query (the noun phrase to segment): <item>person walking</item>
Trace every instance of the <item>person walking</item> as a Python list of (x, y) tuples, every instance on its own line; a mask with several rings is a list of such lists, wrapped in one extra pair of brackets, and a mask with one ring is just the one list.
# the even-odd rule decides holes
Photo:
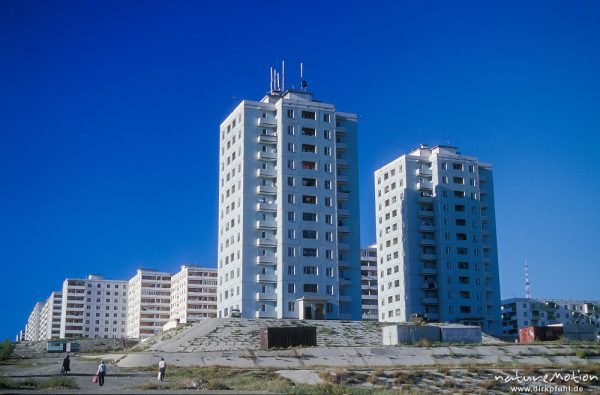
[(105, 361), (101, 361), (100, 365), (98, 366), (98, 370), (96, 375), (98, 376), (98, 382), (99, 386), (103, 386), (104, 382), (104, 379), (107, 371), (107, 367), (104, 362)]
[(70, 370), (70, 358), (69, 354), (67, 354), (63, 361), (62, 368), (63, 374), (69, 374)]
[(161, 358), (161, 360), (158, 365), (159, 369), (158, 379), (161, 381), (163, 381), (165, 377), (166, 369), (166, 363), (164, 360), (164, 358)]

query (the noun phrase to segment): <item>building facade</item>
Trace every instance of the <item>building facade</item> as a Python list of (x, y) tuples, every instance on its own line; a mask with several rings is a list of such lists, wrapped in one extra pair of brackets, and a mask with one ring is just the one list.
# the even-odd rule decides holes
[(207, 268), (191, 265), (182, 265), (180, 271), (172, 276), (171, 281), (170, 308), (170, 320), (182, 323), (193, 322), (198, 321), (204, 318), (212, 318), (217, 316), (217, 269)]
[(128, 282), (121, 280), (108, 280), (99, 275), (90, 275), (84, 279), (67, 278), (63, 281), (60, 333), (60, 338), (118, 338), (125, 337), (125, 332), (127, 317), (127, 292)]
[(362, 320), (374, 321), (378, 321), (378, 293), (377, 270), (377, 244), (361, 249), (361, 280), (362, 302)]
[(163, 326), (169, 321), (170, 315), (170, 304), (171, 280), (172, 274), (149, 269), (138, 269), (136, 275), (129, 280), (128, 285), (128, 297), (127, 304), (128, 310), (126, 335), (130, 338), (146, 338), (161, 332)]
[(434, 321), (451, 322), (480, 325), (485, 332), (501, 335), (500, 296), (492, 171), (491, 165), (479, 162), (476, 158), (461, 155), (455, 147), (443, 146), (430, 147), (424, 145), (375, 171), (376, 228), (378, 249), (379, 291), (379, 321), (408, 322), (413, 314), (420, 314)]
[(60, 337), (60, 331), (62, 307), (62, 292), (56, 291), (51, 293), (51, 294), (44, 304), (40, 318), (40, 339), (51, 339)]
[(30, 341), (35, 341), (40, 340), (40, 335), (41, 329), (40, 325), (41, 319), (41, 314), (43, 309), (44, 303), (40, 302), (37, 302), (29, 315), (27, 324), (25, 330), (25, 340)]
[(519, 328), (531, 326), (543, 326), (555, 324), (564, 324), (578, 322), (588, 324), (592, 324), (596, 329), (596, 334), (600, 334), (600, 301), (595, 301), (544, 299), (513, 298), (502, 301), (501, 311), (502, 315), (502, 328), (504, 337), (519, 338)]
[(238, 311), (246, 318), (344, 319), (361, 320), (361, 311), (358, 179), (356, 115), (338, 112), (333, 105), (313, 100), (312, 94), (300, 91), (272, 92), (260, 101), (242, 101), (220, 126), (219, 203), (219, 255), (218, 317), (226, 317)]

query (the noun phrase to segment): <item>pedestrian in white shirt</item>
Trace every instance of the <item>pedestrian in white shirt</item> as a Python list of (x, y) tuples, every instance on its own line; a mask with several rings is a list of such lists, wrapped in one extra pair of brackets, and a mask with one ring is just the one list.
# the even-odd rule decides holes
[(166, 363), (164, 360), (164, 358), (161, 358), (161, 360), (159, 363), (158, 368), (159, 366), (158, 379), (161, 381), (163, 381), (165, 377), (166, 369)]

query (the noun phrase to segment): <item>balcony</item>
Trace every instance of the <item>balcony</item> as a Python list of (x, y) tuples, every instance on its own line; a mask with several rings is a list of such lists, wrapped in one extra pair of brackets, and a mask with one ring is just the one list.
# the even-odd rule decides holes
[(262, 202), (257, 204), (257, 211), (260, 211), (273, 212), (277, 210), (277, 207), (275, 203), (264, 203)]
[(257, 223), (257, 228), (260, 229), (276, 229), (277, 227), (277, 222), (273, 220), (258, 220)]
[(418, 212), (419, 217), (426, 218), (433, 218), (434, 216), (434, 211), (432, 210), (422, 210)]
[(271, 117), (265, 117), (267, 118), (261, 117), (259, 117), (257, 122), (258, 126), (263, 127), (276, 127), (276, 119)]
[(419, 259), (426, 261), (436, 261), (437, 257), (435, 254), (425, 253), (423, 254), (421, 254), (421, 258)]
[(257, 264), (264, 265), (276, 265), (276, 258), (272, 256), (257, 256)]
[(480, 217), (482, 222), (487, 222), (488, 220), (488, 216), (486, 215), (481, 215), (481, 217)]
[(342, 175), (338, 175), (336, 179), (338, 183), (345, 184), (346, 184), (350, 181), (349, 180), (348, 176)]
[(276, 170), (272, 169), (258, 169), (257, 172), (257, 176), (263, 178), (276, 178), (277, 176)]
[(436, 244), (436, 243), (435, 239), (421, 239), (419, 242), (420, 245), (423, 246), (435, 246)]
[(256, 318), (276, 318), (276, 312), (274, 311), (256, 311)]
[(337, 198), (340, 200), (348, 200), (349, 198), (349, 193), (347, 192), (342, 192), (338, 191), (337, 194)]
[(432, 175), (432, 174), (431, 170), (427, 169), (417, 169), (416, 171), (416, 175), (418, 176), (431, 177)]
[(277, 136), (273, 135), (259, 135), (258, 139), (258, 143), (269, 144), (276, 144), (277, 142)]
[(484, 176), (480, 174), (479, 177), (479, 179), (480, 183), (484, 183), (487, 182), (487, 178)]
[(346, 260), (338, 260), (338, 267), (349, 267), (351, 266), (349, 262)]
[(418, 182), (417, 185), (417, 189), (420, 190), (432, 190), (432, 183), (428, 181), (424, 181), (422, 182)]
[(348, 217), (349, 215), (349, 210), (347, 209), (338, 209), (337, 212), (339, 217)]
[(344, 225), (339, 225), (338, 228), (337, 227), (339, 233), (349, 233), (349, 227)]
[(257, 156), (258, 160), (273, 161), (277, 159), (277, 154), (276, 152), (260, 151), (259, 151)]
[(437, 275), (437, 268), (433, 267), (425, 267), (421, 268), (420, 274), (426, 276), (430, 276)]
[(350, 248), (349, 249), (349, 244), (345, 243), (338, 243), (338, 249), (341, 250), (349, 250)]
[(347, 159), (339, 158), (337, 158), (336, 161), (337, 166), (342, 167), (346, 167), (348, 166), (348, 162)]
[(437, 284), (435, 283), (430, 282), (426, 282), (421, 285), (421, 288), (425, 290), (437, 290)]
[(480, 201), (480, 204), (481, 208), (486, 208), (488, 207), (488, 203), (484, 201)]
[(423, 297), (422, 300), (422, 304), (427, 305), (435, 305), (439, 304), (439, 299), (434, 297)]
[(346, 286), (351, 285), (351, 279), (349, 278), (343, 278), (343, 277), (339, 279), (339, 285), (342, 286)]
[(335, 133), (341, 135), (345, 135), (347, 134), (347, 130), (344, 127), (340, 126), (336, 126)]
[(352, 300), (351, 296), (344, 295), (340, 295), (339, 297), (339, 301), (342, 302), (352, 302)]
[(277, 188), (274, 186), (267, 186), (259, 185), (261, 186), (257, 186), (257, 193), (259, 194), (272, 195), (276, 195), (277, 191)]
[(489, 236), (489, 230), (485, 229), (482, 229), (481, 233), (483, 237), (484, 236)]
[(419, 228), (419, 232), (423, 232), (426, 233), (431, 232), (435, 232), (435, 226), (433, 225), (422, 224)]
[(256, 300), (259, 301), (276, 301), (277, 297), (278, 296), (274, 293), (256, 293)]
[(336, 149), (341, 151), (345, 151), (349, 148), (348, 147), (347, 143), (339, 142), (337, 142), (336, 145)]
[(277, 277), (276, 275), (266, 274), (258, 274), (256, 278), (256, 281), (259, 282), (276, 283), (277, 281)]
[(431, 196), (419, 196), (417, 199), (417, 203), (420, 204), (432, 204), (433, 202), (433, 197)]
[(277, 245), (277, 241), (276, 239), (264, 238), (258, 238), (257, 240), (257, 244), (258, 246), (267, 247), (276, 247)]

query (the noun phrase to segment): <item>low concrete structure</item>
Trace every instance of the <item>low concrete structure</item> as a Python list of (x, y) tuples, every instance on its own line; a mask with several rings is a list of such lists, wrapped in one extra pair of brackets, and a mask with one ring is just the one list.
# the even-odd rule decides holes
[(482, 334), (481, 327), (477, 326), (470, 326), (451, 324), (446, 325), (440, 325), (440, 337), (442, 342), (449, 343), (481, 343), (482, 339)]
[(440, 342), (440, 329), (435, 326), (402, 325), (391, 325), (383, 327), (383, 344), (386, 345), (411, 344), (424, 340), (432, 342)]
[(551, 327), (562, 327), (563, 331), (562, 335), (565, 339), (569, 340), (584, 341), (597, 341), (596, 329), (594, 325), (586, 324), (574, 324), (567, 323), (563, 324), (548, 325)]

